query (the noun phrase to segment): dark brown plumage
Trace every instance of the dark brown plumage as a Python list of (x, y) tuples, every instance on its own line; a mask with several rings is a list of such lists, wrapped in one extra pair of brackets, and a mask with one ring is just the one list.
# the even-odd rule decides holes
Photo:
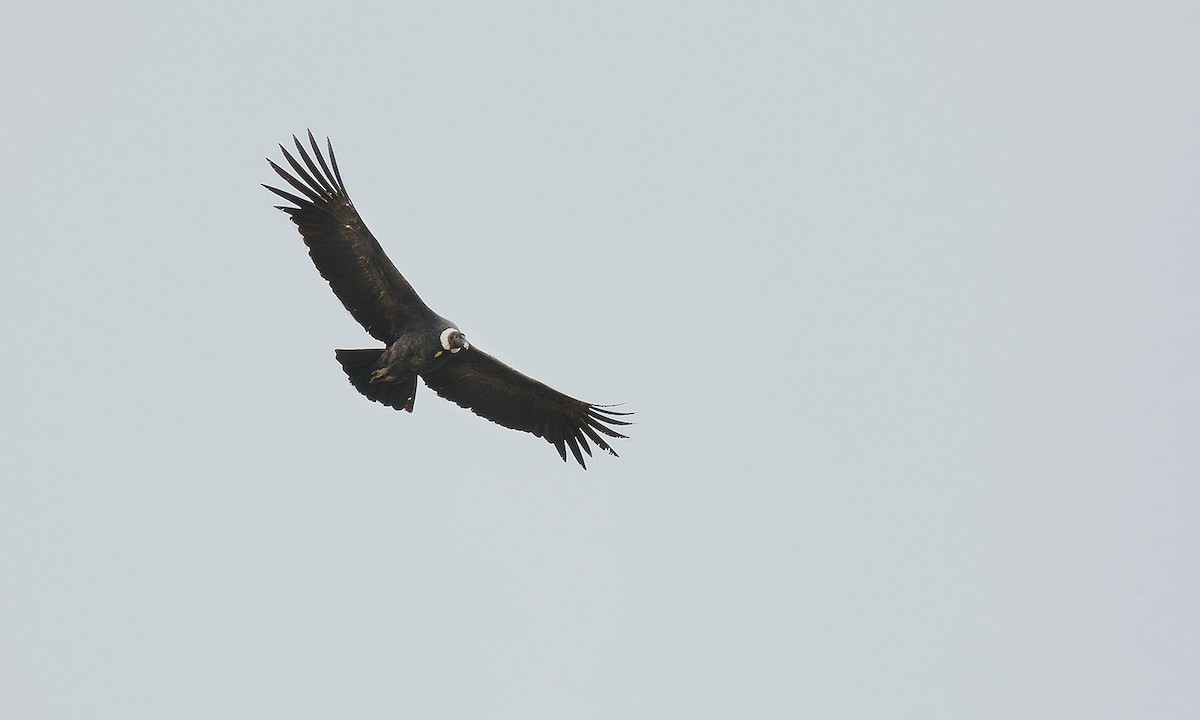
[(439, 395), (503, 427), (529, 432), (553, 444), (565, 462), (568, 447), (579, 465), (586, 467), (583, 455), (592, 456), (590, 443), (616, 456), (605, 438), (625, 438), (615, 427), (628, 425), (627, 413), (577, 400), (521, 373), (471, 345), (453, 323), (432, 311), (395, 267), (362, 220), (346, 192), (331, 145), (327, 140), (328, 163), (311, 132), (307, 133), (311, 155), (297, 137), (293, 137), (299, 161), (281, 144), (280, 148), (292, 174), (268, 159), (271, 168), (300, 195), (263, 185), (293, 205), (277, 207), (287, 213), (299, 229), (315, 266), (353, 317), (374, 337), (385, 344), (384, 348), (335, 351), (351, 383), (368, 399), (412, 413), (418, 376)]

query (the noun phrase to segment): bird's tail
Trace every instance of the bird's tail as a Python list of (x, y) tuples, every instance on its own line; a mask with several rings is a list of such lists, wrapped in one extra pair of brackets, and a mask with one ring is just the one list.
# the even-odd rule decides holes
[(416, 375), (412, 374), (398, 379), (390, 376), (372, 379), (375, 371), (380, 369), (378, 362), (385, 348), (374, 349), (335, 350), (336, 357), (350, 381), (359, 392), (370, 399), (400, 410), (412, 412), (416, 389)]

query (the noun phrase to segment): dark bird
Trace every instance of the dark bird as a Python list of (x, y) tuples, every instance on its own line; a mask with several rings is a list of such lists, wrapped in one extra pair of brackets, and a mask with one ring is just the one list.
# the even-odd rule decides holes
[(294, 175), (268, 159), (269, 166), (300, 195), (263, 185), (294, 206), (277, 206), (297, 225), (315, 266), (344, 306), (371, 336), (384, 343), (386, 347), (334, 351), (351, 384), (368, 399), (412, 413), (418, 376), (439, 395), (501, 426), (528, 432), (553, 444), (564, 461), (568, 446), (577, 462), (586, 469), (583, 454), (593, 455), (588, 440), (616, 457), (606, 438), (625, 438), (614, 428), (630, 424), (619, 418), (631, 414), (577, 400), (521, 373), (473, 346), (455, 324), (430, 309), (396, 268), (362, 220), (347, 193), (329, 140), (327, 161), (310, 130), (311, 157), (298, 137), (292, 136), (302, 165), (282, 144), (279, 149)]

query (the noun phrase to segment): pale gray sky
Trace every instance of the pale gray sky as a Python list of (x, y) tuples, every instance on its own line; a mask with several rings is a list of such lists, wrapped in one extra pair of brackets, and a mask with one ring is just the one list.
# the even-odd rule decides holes
[[(850, 718), (1187, 717), (1200, 705), (1200, 567), (1197, 427), (1200, 423), (1200, 7), (1195, 3), (638, 3), (66, 3), (1, 9), (3, 251), (0, 314), (8, 351), (0, 355), (0, 712), (6, 718)], [(273, 180), (264, 158), (305, 127), (333, 138), (344, 178), (367, 223), (426, 301), (492, 354), (564, 391), (595, 402), (626, 402), (640, 414), (619, 459), (598, 456), (586, 473), (562, 463), (546, 443), (490, 424), (420, 389), (412, 416), (365, 401), (344, 379), (332, 349), (373, 345), (316, 274), (293, 227), (258, 183)]]

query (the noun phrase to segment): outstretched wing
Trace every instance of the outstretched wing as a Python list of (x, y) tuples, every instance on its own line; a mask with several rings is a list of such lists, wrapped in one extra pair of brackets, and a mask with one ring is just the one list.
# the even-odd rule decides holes
[(318, 270), (353, 317), (374, 337), (389, 344), (400, 336), (413, 319), (432, 313), (386, 255), (357, 212), (346, 191), (330, 143), (327, 139), (328, 164), (310, 130), (308, 137), (316, 163), (297, 137), (292, 136), (303, 165), (280, 144), (281, 150), (294, 175), (268, 159), (270, 165), (278, 175), (301, 195), (297, 195), (269, 186), (265, 188), (295, 205), (277, 207), (287, 213), (298, 227)]
[(421, 374), (425, 383), (439, 395), (489, 420), (506, 427), (531, 433), (552, 443), (565, 462), (567, 446), (582, 467), (587, 468), (582, 454), (593, 455), (588, 440), (613, 455), (618, 455), (603, 437), (626, 438), (612, 427), (631, 424), (618, 418), (632, 414), (619, 412), (571, 398), (519, 372), (473, 346), (452, 356), (432, 371)]

